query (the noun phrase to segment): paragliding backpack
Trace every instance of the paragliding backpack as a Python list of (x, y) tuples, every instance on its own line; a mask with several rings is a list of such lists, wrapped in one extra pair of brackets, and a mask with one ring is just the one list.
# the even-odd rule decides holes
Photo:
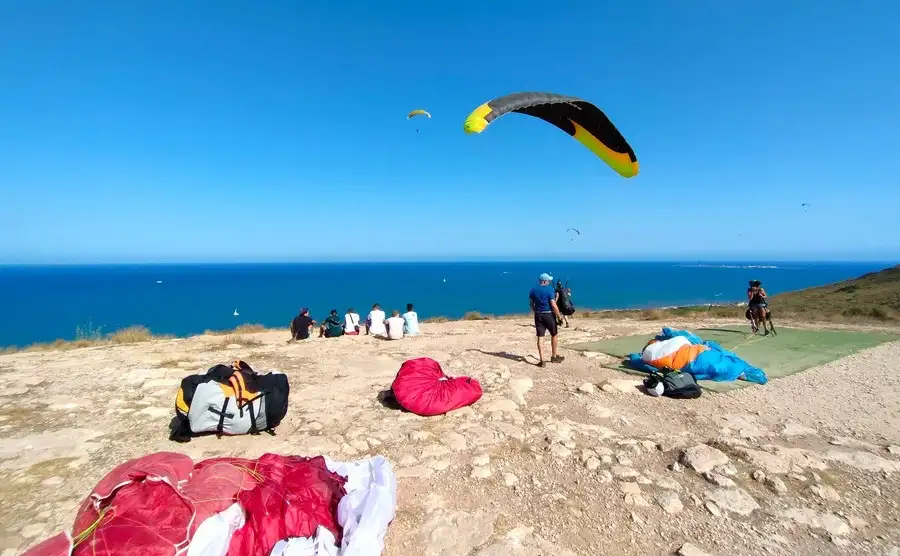
[(220, 364), (211, 368), (204, 374), (185, 377), (182, 381), (176, 397), (176, 417), (172, 424), (172, 440), (187, 440), (193, 434), (212, 432), (222, 435), (254, 434), (262, 431), (274, 429), (286, 415), (288, 403), (289, 385), (286, 375), (279, 373), (258, 374), (244, 361), (236, 360), (229, 366)]
[[(679, 399), (693, 399), (701, 396), (702, 390), (696, 380), (691, 374), (674, 370), (670, 368), (664, 368), (658, 373), (653, 373), (649, 378), (645, 380), (645, 386), (649, 389), (659, 382), (663, 383), (663, 396)], [(647, 382), (653, 382), (652, 386)]]
[(574, 306), (572, 302), (571, 297), (567, 292), (567, 286), (558, 290), (559, 295), (558, 306), (561, 313), (566, 316), (570, 316), (574, 314), (575, 310)]

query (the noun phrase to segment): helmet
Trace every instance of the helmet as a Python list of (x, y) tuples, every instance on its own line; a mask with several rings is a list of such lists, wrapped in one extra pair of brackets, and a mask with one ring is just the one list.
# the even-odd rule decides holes
[(664, 391), (664, 385), (662, 381), (659, 377), (655, 375), (651, 375), (642, 382), (648, 394), (655, 397), (658, 397), (662, 395)]

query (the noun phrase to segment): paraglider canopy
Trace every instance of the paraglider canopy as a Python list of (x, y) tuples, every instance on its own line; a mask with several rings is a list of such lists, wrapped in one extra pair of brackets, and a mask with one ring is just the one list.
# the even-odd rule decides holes
[(408, 114), (407, 119), (410, 119), (416, 116), (422, 115), (427, 116), (430, 120), (431, 116), (430, 113), (424, 110), (420, 109), (415, 109), (417, 110), (413, 110)]
[(523, 92), (508, 95), (489, 101), (475, 109), (465, 120), (463, 128), (466, 133), (481, 133), (493, 120), (510, 112), (524, 114), (539, 118), (563, 130), (585, 146), (622, 176), (628, 178), (638, 174), (639, 166), (633, 150), (618, 130), (600, 109), (587, 101), (574, 97), (542, 92)]
[[(574, 228), (570, 228), (566, 230), (568, 234), (568, 232), (573, 232), (579, 236), (581, 235), (580, 231)], [(570, 241), (574, 241), (575, 236), (570, 237)]]

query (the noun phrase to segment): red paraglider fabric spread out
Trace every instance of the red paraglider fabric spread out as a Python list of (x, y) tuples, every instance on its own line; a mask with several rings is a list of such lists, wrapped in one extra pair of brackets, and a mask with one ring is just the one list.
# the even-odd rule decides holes
[(259, 460), (255, 470), (262, 478), (254, 489), (242, 491), (239, 496), (239, 501), (247, 515), (247, 523), (233, 535), (229, 549), (229, 556), (256, 554), (268, 554), (277, 541), (290, 537), (309, 537), (314, 535), (318, 526), (322, 525), (331, 531), (339, 543), (341, 531), (336, 519), (338, 503), (344, 495), (344, 479), (327, 469), (324, 458), (320, 457), (309, 459), (296, 456), (287, 457), (265, 454)]
[(443, 414), (474, 403), (480, 399), (483, 393), (480, 383), (471, 377), (450, 377), (444, 374), (439, 363), (431, 358), (423, 357), (404, 362), (394, 380), (392, 386), (393, 394), (400, 406), (420, 416), (431, 416)]
[(343, 477), (329, 470), (322, 456), (312, 458), (266, 454), (258, 459), (222, 458), (207, 460), (194, 465), (190, 458), (181, 454), (161, 452), (125, 462), (106, 475), (82, 504), (75, 519), (71, 539), (63, 532), (25, 551), (25, 556), (69, 556), (81, 556), (171, 556), (185, 549), (201, 523), (236, 503), (240, 504), (246, 519), (245, 525), (237, 530), (228, 541), (228, 556), (269, 555), (275, 543), (282, 539), (314, 536), (319, 526), (327, 528), (339, 542), (343, 532), (338, 522), (338, 506), (345, 494)]

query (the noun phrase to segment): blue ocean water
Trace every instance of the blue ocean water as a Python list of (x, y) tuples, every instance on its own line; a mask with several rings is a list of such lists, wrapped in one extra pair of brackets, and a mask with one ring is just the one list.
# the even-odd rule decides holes
[(527, 263), (521, 262), (461, 263), (358, 263), (280, 264), (0, 267), (0, 345), (21, 345), (58, 339), (74, 339), (76, 327), (89, 324), (109, 332), (132, 325), (145, 325), (153, 332), (182, 336), (200, 333), (207, 329), (229, 329), (246, 322), (271, 326), (287, 326), (302, 305), (311, 308), (313, 318), (321, 321), (332, 307), (342, 313), (351, 306), (364, 316), (376, 301), (387, 311), (414, 303), (421, 319), (436, 316), (458, 317), (469, 311), (496, 314), (528, 312), (528, 292), (542, 271), (569, 282), (577, 309), (640, 308), (743, 300), (748, 279), (760, 279), (771, 294), (834, 282), (884, 268), (891, 263), (774, 263), (765, 268), (733, 263), (625, 263), (579, 262)]

